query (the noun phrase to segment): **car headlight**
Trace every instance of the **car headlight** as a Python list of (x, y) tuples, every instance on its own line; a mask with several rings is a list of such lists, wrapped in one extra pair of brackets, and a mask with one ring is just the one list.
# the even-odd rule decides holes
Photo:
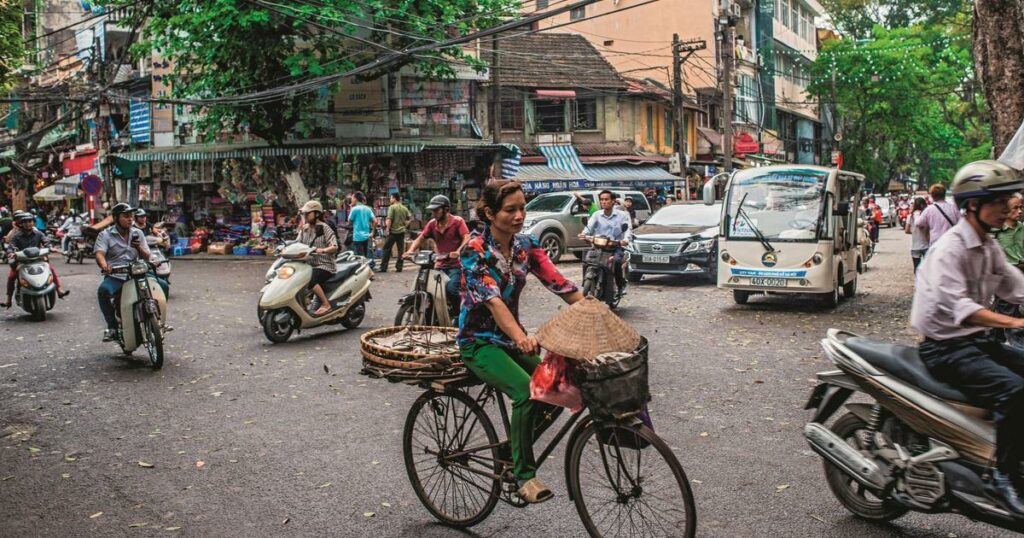
[(532, 228), (537, 222), (536, 220), (526, 219), (528, 220), (524, 220), (523, 224), (523, 228), (526, 229)]
[(295, 272), (294, 267), (288, 266), (284, 266), (277, 270), (277, 278), (283, 279), (287, 279), (293, 276)]
[(706, 240), (694, 241), (689, 244), (683, 252), (686, 253), (696, 252), (710, 250), (714, 242), (714, 239), (708, 239)]

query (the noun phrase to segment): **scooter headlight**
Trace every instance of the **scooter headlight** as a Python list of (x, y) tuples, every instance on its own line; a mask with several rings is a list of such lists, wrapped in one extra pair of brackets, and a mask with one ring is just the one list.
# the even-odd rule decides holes
[(278, 269), (276, 274), (277, 278), (283, 279), (287, 279), (293, 276), (295, 272), (294, 267), (289, 266), (285, 266)]
[(130, 271), (133, 276), (141, 276), (146, 274), (149, 270), (149, 266), (145, 262), (137, 261), (131, 265)]

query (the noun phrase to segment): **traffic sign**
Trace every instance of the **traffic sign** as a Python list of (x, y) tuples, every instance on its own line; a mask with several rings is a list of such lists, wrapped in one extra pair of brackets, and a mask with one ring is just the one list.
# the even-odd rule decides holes
[(96, 174), (91, 174), (84, 177), (81, 182), (81, 187), (84, 192), (91, 195), (98, 195), (102, 190), (102, 180)]

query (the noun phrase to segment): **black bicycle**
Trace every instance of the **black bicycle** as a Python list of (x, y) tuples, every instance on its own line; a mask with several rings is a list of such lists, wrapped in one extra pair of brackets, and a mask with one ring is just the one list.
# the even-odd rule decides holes
[[(407, 472), (415, 493), (427, 510), (442, 523), (457, 527), (469, 527), (483, 521), (501, 501), (518, 508), (528, 505), (517, 496), (509, 440), (509, 413), (503, 394), (469, 374), (454, 379), (421, 383), (427, 390), (413, 403), (404, 425), (403, 450)], [(694, 537), (696, 529), (696, 509), (686, 473), (666, 443), (638, 420), (602, 421), (582, 412), (571, 415), (537, 459), (538, 469), (568, 434), (565, 467), (568, 492), (588, 533), (594, 537), (629, 536)], [(493, 403), (499, 411), (505, 436), (501, 441), (485, 408)]]

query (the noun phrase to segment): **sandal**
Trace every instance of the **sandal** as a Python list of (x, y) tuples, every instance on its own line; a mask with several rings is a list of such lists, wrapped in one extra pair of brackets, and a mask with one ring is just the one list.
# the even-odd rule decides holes
[(328, 305), (324, 305), (314, 312), (313, 315), (315, 317), (320, 317), (328, 313), (331, 309)]
[(554, 495), (541, 480), (534, 478), (529, 480), (518, 489), (517, 493), (520, 498), (524, 501), (531, 504), (538, 504), (552, 499)]

